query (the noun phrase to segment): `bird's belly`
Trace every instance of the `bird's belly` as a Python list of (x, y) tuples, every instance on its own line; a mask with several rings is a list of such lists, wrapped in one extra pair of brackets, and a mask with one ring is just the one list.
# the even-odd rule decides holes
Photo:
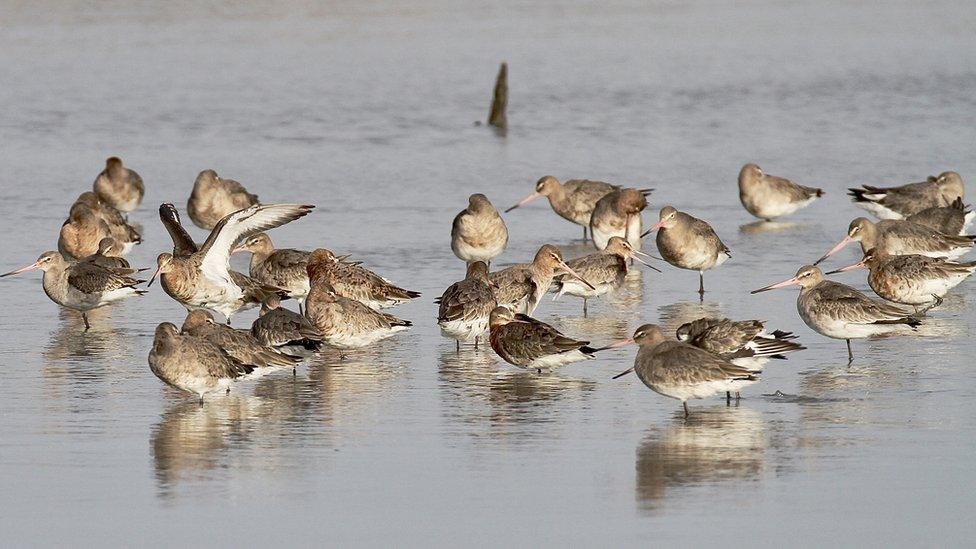
[(591, 282), (596, 289), (591, 289), (575, 279), (568, 279), (564, 278), (562, 282), (562, 286), (560, 290), (560, 294), (566, 294), (574, 296), (587, 298), (603, 296), (616, 288), (616, 284), (610, 283), (595, 283)]
[(723, 393), (727, 391), (736, 391), (728, 381), (711, 381), (699, 383), (687, 384), (676, 384), (654, 383), (647, 385), (654, 391), (664, 396), (684, 401), (691, 399), (700, 399), (709, 397), (719, 393)]
[(395, 333), (407, 329), (403, 326), (395, 326), (391, 328), (380, 328), (369, 330), (359, 330), (352, 328), (348, 328), (344, 329), (341, 327), (334, 329), (329, 333), (324, 335), (324, 340), (329, 344), (338, 348), (361, 348), (391, 336)]
[(594, 358), (577, 349), (571, 351), (543, 356), (530, 361), (527, 367), (530, 369), (546, 371), (550, 371), (568, 364)]
[(901, 220), (906, 217), (902, 214), (891, 209), (876, 202), (855, 202), (854, 204), (872, 214), (880, 220)]
[(442, 335), (449, 338), (467, 342), (484, 335), (488, 330), (488, 317), (482, 317), (472, 320), (464, 320), (464, 319), (448, 321), (439, 323)]

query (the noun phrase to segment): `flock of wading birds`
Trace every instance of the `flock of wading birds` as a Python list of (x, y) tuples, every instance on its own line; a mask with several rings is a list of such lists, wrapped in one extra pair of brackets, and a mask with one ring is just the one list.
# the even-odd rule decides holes
[[(687, 416), (687, 400), (725, 393), (727, 401), (742, 388), (757, 381), (766, 361), (803, 348), (790, 332), (766, 331), (761, 321), (702, 318), (678, 327), (675, 340), (651, 323), (639, 327), (632, 338), (597, 349), (531, 316), (547, 292), (581, 297), (585, 316), (588, 300), (619, 289), (632, 263), (654, 258), (700, 274), (699, 294), (704, 295), (704, 272), (722, 265), (732, 254), (708, 223), (667, 205), (660, 210), (658, 222), (644, 232), (641, 219), (651, 189), (631, 189), (591, 180), (560, 181), (547, 175), (539, 180), (533, 192), (505, 212), (545, 196), (556, 214), (580, 226), (597, 251), (566, 262), (556, 246), (542, 245), (532, 261), (489, 273), (490, 262), (505, 250), (509, 235), (503, 219), (484, 194), (474, 194), (452, 223), (451, 240), (454, 255), (468, 263), (466, 277), (447, 288), (438, 300), (437, 321), (443, 336), (476, 345), (487, 334), (492, 349), (509, 364), (541, 372), (593, 357), (597, 351), (632, 344), (640, 346), (632, 370), (652, 391), (681, 401)], [(354, 261), (325, 249), (306, 251), (276, 247), (265, 232), (311, 213), (313, 205), (263, 204), (240, 184), (207, 170), (198, 175), (186, 207), (193, 224), (212, 231), (202, 246), (193, 242), (173, 204), (161, 204), (158, 215), (173, 240), (173, 253), (161, 253), (147, 287), (158, 277), (165, 292), (189, 310), (181, 329), (169, 322), (158, 324), (148, 362), (153, 373), (168, 385), (199, 395), (230, 390), (231, 382), (294, 366), (326, 344), (341, 350), (365, 347), (408, 328), (412, 323), (381, 311), (421, 296), (396, 285)], [(868, 186), (849, 190), (854, 203), (882, 220), (876, 222), (860, 217), (851, 222), (844, 238), (813, 265), (802, 266), (795, 276), (752, 293), (799, 285), (798, 314), (809, 327), (827, 337), (846, 340), (850, 363), (854, 359), (849, 340), (916, 327), (925, 311), (940, 304), (944, 295), (976, 270), (976, 262), (953, 261), (973, 248), (976, 237), (964, 234), (974, 215), (963, 205), (964, 185), (958, 173), (947, 172), (922, 182), (887, 188)], [(139, 175), (112, 156), (90, 190), (80, 195), (59, 232), (58, 251), (45, 252), (32, 264), (1, 276), (42, 269), (44, 291), (56, 304), (79, 311), (90, 328), (86, 312), (147, 291), (123, 256), (142, 239), (125, 217), (141, 204), (145, 188)], [(747, 163), (738, 175), (740, 202), (751, 215), (769, 221), (792, 213), (816, 201), (824, 192), (764, 173), (757, 165)], [(865, 255), (860, 262), (825, 274), (866, 267), (870, 287), (886, 301), (875, 300), (848, 286), (827, 279), (816, 265), (852, 242), (859, 242)], [(229, 327), (234, 313), (260, 305), (261, 313), (248, 331)], [(231, 254), (251, 252), (248, 276), (228, 268)], [(641, 238), (654, 231), (660, 258), (641, 252)], [(287, 298), (297, 300), (299, 313), (280, 306)], [(221, 313), (227, 324), (215, 322), (213, 312)]]

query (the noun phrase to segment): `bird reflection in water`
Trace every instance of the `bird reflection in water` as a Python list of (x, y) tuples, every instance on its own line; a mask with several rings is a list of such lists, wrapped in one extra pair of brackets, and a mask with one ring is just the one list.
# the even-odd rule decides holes
[(109, 308), (94, 309), (87, 314), (91, 322), (97, 322), (86, 333), (83, 319), (77, 312), (59, 307), (59, 324), (44, 351), (44, 358), (51, 362), (69, 361), (76, 359), (108, 358), (122, 356), (124, 348), (124, 342), (118, 329), (111, 321), (111, 312)]
[(379, 415), (388, 397), (395, 389), (396, 384), (407, 372), (406, 367), (407, 359), (399, 355), (408, 350), (378, 345), (367, 349), (359, 349), (341, 356), (336, 349), (328, 349), (308, 361), (308, 398), (312, 398), (320, 412), (316, 414), (316, 420), (329, 426), (346, 418), (354, 419), (365, 428), (369, 427), (371, 418)]
[(680, 496), (682, 488), (722, 483), (734, 484), (741, 487), (742, 481), (757, 481), (763, 471), (767, 445), (762, 414), (746, 408), (728, 408), (723, 406), (703, 409), (685, 419), (680, 413), (664, 426), (651, 428), (636, 451), (636, 469), (635, 492), (638, 507), (641, 511), (652, 513), (664, 507), (666, 498)]
[[(607, 314), (611, 316), (619, 316), (623, 313), (637, 311), (644, 303), (644, 284), (645, 268), (639, 265), (630, 268), (625, 278), (623, 283), (616, 291), (612, 292), (604, 298)], [(651, 276), (656, 273), (650, 273)]]
[(43, 351), (44, 368), (42, 374), (46, 382), (44, 388), (46, 396), (53, 402), (64, 396), (81, 399), (104, 396), (109, 376), (119, 369), (128, 369), (129, 365), (122, 358), (132, 355), (124, 331), (118, 330), (111, 321), (111, 312), (108, 307), (89, 311), (88, 317), (93, 324), (91, 329), (86, 332), (82, 316), (73, 311), (60, 307), (58, 328), (51, 333), (51, 337)]
[[(452, 347), (441, 352), (439, 359), (439, 384), (445, 411), (448, 417), (470, 426), (473, 435), (482, 436), (487, 425), (489, 438), (514, 434), (510, 427), (520, 425), (531, 431), (540, 424), (549, 424), (558, 420), (558, 411), (553, 408), (564, 403), (576, 409), (581, 401), (596, 388), (596, 382), (573, 378), (563, 373), (540, 374), (507, 367), (489, 351), (472, 351), (456, 354)], [(586, 361), (566, 368), (587, 368), (591, 361)]]
[(800, 223), (790, 222), (764, 221), (760, 220), (758, 221), (742, 225), (738, 228), (741, 234), (755, 234), (772, 233), (794, 231), (798, 231), (806, 227)]
[(666, 334), (673, 336), (678, 327), (685, 323), (693, 321), (703, 317), (724, 317), (721, 304), (716, 302), (681, 301), (659, 307), (659, 324)]
[(178, 403), (166, 412), (151, 433), (150, 448), (159, 495), (166, 499), (172, 499), (178, 495), (180, 485), (186, 485), (189, 494), (202, 482), (217, 479), (243, 456), (252, 456), (256, 460), (265, 460), (269, 457), (260, 452), (232, 452), (234, 446), (253, 446), (247, 443), (260, 425), (255, 419), (260, 417), (275, 404), (259, 397), (232, 394), (226, 397), (210, 400), (201, 406), (195, 399)]

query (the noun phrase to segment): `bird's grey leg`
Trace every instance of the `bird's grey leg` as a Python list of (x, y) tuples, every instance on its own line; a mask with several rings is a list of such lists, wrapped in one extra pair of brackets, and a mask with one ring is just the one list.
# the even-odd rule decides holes
[(199, 405), (202, 406), (204, 405), (204, 401), (203, 394), (200, 394), (199, 397)]
[(229, 395), (231, 391), (231, 390), (229, 386), (226, 388), (225, 395)]
[(739, 391), (737, 391), (736, 394), (735, 399), (738, 406), (738, 404), (741, 398), (741, 395)]
[(939, 306), (943, 304), (943, 299), (937, 295), (932, 294), (933, 299), (934, 299), (933, 303), (924, 309), (923, 309), (922, 313), (925, 313), (934, 308)]
[(685, 419), (687, 419), (689, 416), (689, 412), (686, 401), (683, 401), (682, 404), (683, 404), (684, 414)]
[(583, 226), (583, 239), (584, 241), (588, 240), (587, 227), (588, 226)]
[(85, 326), (85, 331), (87, 331), (91, 328), (86, 312), (82, 312), (82, 315)]
[(731, 394), (728, 390), (726, 393), (726, 400), (727, 406), (729, 406), (731, 402)]
[(703, 302), (703, 297), (705, 292), (704, 287), (703, 276), (703, 272), (699, 271), (700, 279), (700, 286), (699, 290), (700, 298)]
[(848, 366), (852, 363), (854, 358), (851, 347), (851, 343), (850, 339), (847, 339), (846, 341), (849, 359)]
[(456, 353), (460, 354), (460, 341), (458, 340), (456, 340)]
[(302, 304), (299, 302), (298, 306), (300, 315), (304, 315), (304, 312)]
[(475, 339), (474, 343), (474, 347), (477, 351), (479, 344), (479, 340), (480, 336), (476, 336)]
[(587, 298), (584, 297), (583, 300), (583, 316), (586, 317), (588, 312), (587, 305)]

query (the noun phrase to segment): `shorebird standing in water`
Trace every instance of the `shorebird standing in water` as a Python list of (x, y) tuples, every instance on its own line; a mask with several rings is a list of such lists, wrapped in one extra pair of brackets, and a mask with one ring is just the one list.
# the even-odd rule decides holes
[(599, 250), (606, 248), (610, 238), (615, 236), (624, 238), (634, 250), (641, 249), (641, 235), (643, 228), (641, 213), (647, 206), (646, 195), (648, 191), (627, 188), (615, 190), (601, 198), (596, 204), (590, 218), (590, 233), (594, 246)]
[(175, 256), (169, 253), (160, 254), (157, 259), (157, 270), (150, 282), (150, 285), (158, 274), (167, 293), (190, 310), (197, 309), (208, 309), (222, 314), (229, 324), (233, 314), (240, 310), (262, 303), (265, 298), (282, 290), (266, 286), (255, 291), (250, 291), (242, 287), (229, 270), (229, 258), (232, 247), (242, 239), (259, 232), (283, 225), (308, 214), (315, 207), (310, 205), (282, 204), (274, 205), (255, 206), (229, 214), (215, 226), (207, 240), (199, 250), (187, 256)]
[(853, 220), (850, 224), (847, 234), (841, 241), (814, 263), (815, 266), (838, 252), (852, 242), (859, 242), (864, 253), (873, 248), (888, 255), (904, 255), (915, 254), (933, 257), (946, 257), (953, 259), (964, 255), (973, 248), (976, 236), (951, 236), (909, 221), (887, 220), (872, 222), (866, 218), (861, 217)]
[(90, 329), (87, 312), (110, 304), (134, 295), (142, 295), (147, 292), (135, 286), (146, 281), (133, 279), (121, 273), (87, 262), (71, 262), (55, 251), (49, 251), (42, 254), (34, 264), (0, 275), (6, 277), (37, 269), (43, 270), (43, 289), (50, 299), (61, 306), (81, 312), (85, 324), (86, 330)]
[(437, 321), (443, 336), (455, 339), (457, 352), (460, 352), (460, 343), (472, 341), (477, 349), (480, 337), (488, 331), (489, 314), (498, 305), (489, 279), (487, 264), (481, 261), (469, 263), (465, 279), (453, 284), (435, 301), (439, 306)]
[(93, 190), (101, 200), (123, 213), (127, 213), (136, 209), (140, 205), (145, 193), (144, 183), (138, 173), (124, 166), (122, 160), (117, 157), (109, 157), (106, 161), (106, 167), (96, 178), (93, 184)]
[(623, 284), (629, 269), (629, 261), (633, 259), (658, 272), (659, 270), (641, 260), (638, 256), (651, 257), (635, 249), (622, 237), (614, 236), (609, 239), (605, 248), (599, 252), (568, 261), (566, 265), (577, 273), (587, 284), (566, 274), (557, 275), (554, 280), (556, 299), (565, 294), (581, 297), (583, 301), (583, 316), (587, 315), (587, 299), (598, 297), (617, 290)]
[(862, 260), (852, 265), (828, 272), (827, 275), (862, 268), (869, 268), (868, 283), (877, 295), (889, 301), (913, 306), (918, 314), (918, 306), (926, 306), (926, 311), (942, 303), (942, 298), (953, 288), (970, 276), (976, 271), (976, 262), (959, 263), (940, 258), (934, 258), (916, 254), (892, 256), (877, 248), (872, 248), (866, 252)]
[(158, 325), (155, 331), (154, 341), (148, 359), (151, 371), (166, 384), (183, 391), (198, 394), (200, 404), (203, 404), (204, 395), (222, 391), (229, 392), (232, 383), (243, 378), (255, 369), (233, 358), (216, 345), (202, 338), (180, 333), (174, 324), (166, 322)]
[[(786, 360), (785, 353), (807, 349), (801, 345), (790, 340), (797, 338), (791, 333), (777, 330), (771, 333), (766, 333), (763, 323), (757, 320), (735, 321), (725, 318), (704, 317), (681, 325), (676, 331), (677, 339), (716, 355), (755, 374), (761, 374), (766, 363), (773, 358)], [(727, 402), (731, 400), (731, 393), (727, 391), (726, 398)], [(736, 399), (740, 399), (740, 394), (736, 391)]]
[[(180, 259), (186, 259), (198, 252), (199, 248), (183, 227), (181, 223), (179, 214), (173, 204), (165, 203), (159, 206), (160, 219), (173, 241), (173, 252), (163, 259), (171, 262), (173, 258)], [(264, 284), (237, 271), (229, 270), (230, 277), (233, 283), (241, 289), (243, 296), (237, 303), (237, 312), (261, 305), (271, 296), (286, 296), (287, 292), (282, 289)], [(193, 296), (182, 284), (182, 277), (171, 278), (167, 276), (161, 276), (161, 284), (165, 292), (190, 310), (194, 307), (187, 301)]]
[(886, 188), (864, 185), (860, 188), (850, 188), (849, 193), (856, 206), (866, 210), (880, 219), (900, 220), (927, 208), (949, 206), (957, 199), (964, 199), (964, 184), (958, 173), (949, 171), (941, 174), (937, 177), (929, 177), (927, 181)]
[(451, 246), (455, 255), (469, 265), (477, 261), (482, 261), (489, 265), (492, 260), (503, 252), (507, 245), (509, 236), (506, 224), (490, 201), (482, 194), (474, 194), (469, 197), (469, 206), (456, 215), (453, 221), (451, 235)]
[(639, 349), (632, 367), (613, 377), (614, 380), (634, 371), (640, 380), (654, 392), (681, 401), (685, 417), (690, 416), (686, 400), (706, 398), (715, 394), (739, 392), (742, 388), (759, 381), (758, 375), (747, 368), (736, 365), (712, 353), (688, 344), (667, 338), (658, 326), (646, 323), (635, 331), (633, 338), (613, 344), (610, 348), (637, 344)]
[(829, 338), (846, 340), (849, 362), (854, 362), (850, 339), (859, 339), (899, 330), (908, 327), (914, 329), (921, 322), (907, 311), (892, 305), (873, 300), (851, 287), (825, 279), (821, 270), (813, 265), (800, 267), (795, 277), (752, 291), (753, 294), (796, 285), (801, 288), (797, 301), (797, 309), (801, 318), (811, 329)]
[(976, 212), (970, 211), (959, 197), (953, 203), (947, 206), (934, 206), (920, 211), (907, 217), (907, 221), (931, 228), (947, 235), (965, 235), (970, 225), (976, 216)]
[(536, 184), (535, 191), (504, 211), (507, 213), (540, 197), (547, 197), (554, 212), (570, 222), (583, 226), (583, 239), (587, 241), (587, 228), (590, 224), (591, 215), (597, 202), (607, 194), (621, 187), (600, 181), (584, 180), (571, 180), (561, 183), (555, 177), (547, 175), (540, 178)]
[(807, 206), (815, 200), (823, 195), (823, 189), (801, 186), (787, 179), (766, 174), (762, 170), (758, 165), (750, 163), (743, 166), (738, 176), (739, 198), (744, 208), (755, 217), (768, 221), (790, 214)]
[(642, 237), (658, 229), (656, 243), (662, 258), (672, 265), (684, 269), (698, 271), (700, 276), (699, 296), (703, 300), (704, 292), (703, 271), (722, 265), (732, 254), (728, 247), (724, 245), (710, 225), (704, 221), (677, 210), (673, 207), (667, 206), (661, 209), (658, 222), (642, 235)]
[(531, 315), (538, 305), (541, 299), (549, 289), (556, 274), (562, 273), (577, 280), (592, 290), (597, 289), (577, 273), (563, 261), (561, 251), (555, 246), (546, 244), (539, 249), (531, 264), (518, 264), (490, 274), (489, 278), (495, 287), (495, 294), (498, 305), (509, 306), (513, 311)]
[(259, 204), (258, 196), (248, 192), (241, 184), (233, 180), (220, 178), (215, 171), (207, 169), (201, 172), (195, 180), (193, 189), (187, 203), (187, 211), (192, 222), (199, 227), (210, 231), (226, 216), (236, 211), (254, 206)]
[(599, 350), (588, 346), (588, 341), (575, 340), (567, 337), (551, 326), (529, 316), (515, 313), (507, 307), (499, 306), (492, 310), (490, 316), (490, 343), (493, 350), (505, 361), (520, 368), (535, 370), (539, 373), (547, 372), (568, 364), (594, 358), (594, 354)]
[(347, 349), (364, 347), (391, 336), (410, 327), (413, 323), (374, 309), (359, 301), (339, 294), (330, 283), (329, 272), (333, 267), (336, 257), (326, 249), (317, 249), (311, 254), (307, 268), (311, 288), (306, 301), (305, 315), (312, 323), (328, 344), (339, 349)]

